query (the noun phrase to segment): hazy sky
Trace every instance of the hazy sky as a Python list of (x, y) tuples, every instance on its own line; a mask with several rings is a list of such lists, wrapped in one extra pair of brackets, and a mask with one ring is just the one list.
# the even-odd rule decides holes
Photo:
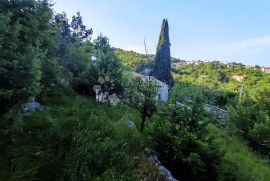
[(54, 8), (56, 12), (61, 12), (65, 11), (70, 19), (79, 10), (85, 24), (89, 27), (93, 28), (94, 34), (94, 38), (97, 34), (102, 33), (108, 37), (112, 46), (144, 53), (144, 38), (146, 37), (147, 48), (151, 53), (155, 52), (155, 48), (159, 35), (161, 23), (163, 18), (167, 18), (170, 26), (171, 53), (173, 57), (185, 59), (217, 60), (231, 62), (233, 61), (251, 65), (259, 65), (270, 66), (270, 0), (54, 0), (55, 4)]

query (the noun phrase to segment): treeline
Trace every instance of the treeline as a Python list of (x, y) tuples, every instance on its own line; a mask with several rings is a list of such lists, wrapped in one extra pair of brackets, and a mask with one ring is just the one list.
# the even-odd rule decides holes
[[(270, 78), (270, 74), (265, 73), (258, 69), (247, 69), (244, 65), (240, 64), (230, 65), (225, 65), (219, 62), (212, 62), (196, 65), (179, 65), (174, 68), (179, 72), (174, 74), (174, 80), (181, 82), (187, 82), (201, 85), (205, 85), (209, 87), (217, 87), (223, 90), (231, 92), (231, 93), (240, 94), (241, 87), (243, 86), (243, 90), (248, 90), (253, 89), (255, 92), (255, 89), (265, 89), (269, 88)], [(239, 78), (239, 80), (236, 79)]]

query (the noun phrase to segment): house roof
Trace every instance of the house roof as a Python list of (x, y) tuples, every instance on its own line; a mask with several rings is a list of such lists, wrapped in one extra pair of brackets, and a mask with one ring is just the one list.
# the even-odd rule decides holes
[(136, 72), (132, 72), (132, 78), (140, 77), (143, 81), (149, 81), (150, 80), (156, 82), (159, 86), (163, 87), (164, 86), (169, 86), (167, 84), (157, 79), (153, 76), (143, 75)]

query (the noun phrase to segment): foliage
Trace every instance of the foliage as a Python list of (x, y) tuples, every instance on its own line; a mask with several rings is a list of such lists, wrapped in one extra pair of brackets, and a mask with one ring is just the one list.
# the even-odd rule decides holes
[(105, 53), (109, 51), (111, 51), (111, 47), (109, 43), (109, 39), (105, 36), (104, 37), (101, 33), (94, 41), (94, 45), (96, 49), (98, 49), (102, 50), (103, 53)]
[(77, 15), (72, 17), (71, 25), (70, 26), (72, 29), (71, 36), (75, 41), (78, 40), (81, 42), (82, 42), (89, 39), (93, 32), (91, 28), (90, 29), (86, 29), (88, 28), (83, 24), (82, 19), (82, 15), (81, 17), (80, 12), (77, 12)]
[(28, 1), (6, 1), (0, 4), (0, 41), (1, 52), (0, 55), (0, 86), (1, 84), (0, 93), (0, 114), (4, 113), (14, 106), (17, 105), (26, 100), (31, 96), (37, 95), (41, 89), (39, 82), (41, 75), (41, 62), (46, 59), (46, 57), (50, 51), (51, 37), (49, 20), (53, 14), (47, 1), (38, 1), (30, 0)]
[(155, 60), (153, 70), (153, 76), (157, 78), (159, 80), (163, 82), (164, 82), (170, 86), (173, 86), (173, 79), (171, 73), (171, 59), (170, 48), (169, 31), (169, 27), (167, 19), (163, 19), (159, 40), (157, 47), (157, 51), (155, 56)]
[[(102, 84), (102, 89), (107, 90), (111, 93), (122, 93), (122, 67), (120, 63), (116, 58), (110, 46), (108, 38), (102, 35), (101, 35), (94, 40), (94, 45), (89, 42), (89, 53), (83, 48), (81, 51), (80, 56), (84, 54), (86, 55), (85, 58), (87, 60), (83, 66), (85, 69), (81, 71), (78, 75), (72, 82), (72, 87), (77, 91), (83, 94), (89, 95), (93, 95), (94, 91), (92, 89), (95, 84)], [(104, 82), (97, 82), (101, 77)], [(85, 43), (81, 47), (85, 47), (88, 45)], [(73, 53), (78, 54), (78, 50)], [(96, 49), (92, 49), (93, 46)]]
[[(32, 114), (15, 121), (15, 123), (12, 127), (12, 144), (7, 149), (8, 154), (3, 160), (1, 155), (0, 171), (1, 180), (87, 180), (122, 180), (128, 178), (128, 180), (137, 180), (137, 173), (132, 158), (138, 154), (143, 148), (141, 135), (134, 129), (127, 127), (127, 119), (131, 118), (135, 120), (138, 118), (136, 114), (132, 114), (130, 109), (126, 107), (105, 107), (102, 105), (98, 105), (91, 100), (70, 94), (62, 99), (62, 106), (56, 106), (50, 105), (49, 109)], [(57, 94), (50, 99), (58, 99), (59, 95)]]
[[(95, 40), (91, 40), (92, 30), (84, 25), (80, 13), (73, 16), (70, 23), (65, 13), (53, 15), (51, 7), (47, 0), (11, 0), (0, 3), (0, 128), (0, 180), (148, 180), (163, 179), (155, 165), (150, 163), (144, 150), (149, 148), (156, 153), (164, 166), (172, 171), (173, 175), (181, 180), (269, 180), (270, 124), (270, 94), (269, 90), (270, 76), (262, 72), (258, 68), (250, 69), (241, 64), (225, 64), (214, 62), (196, 65), (176, 65), (173, 76), (176, 83), (171, 92), (169, 104), (156, 104), (157, 85), (146, 76), (130, 79), (131, 72), (122, 70), (141, 70), (146, 67), (154, 67), (154, 55), (150, 55), (151, 63), (148, 56), (111, 47), (108, 37), (100, 34)], [(94, 84), (101, 84), (103, 90), (119, 94), (124, 92), (123, 101), (135, 109), (123, 105), (112, 107), (106, 104), (97, 104), (91, 99), (77, 95), (94, 96), (93, 88)], [(165, 68), (171, 60), (168, 23), (164, 19), (157, 49), (156, 60), (162, 61), (166, 60)], [(204, 104), (209, 104), (225, 108), (229, 107), (229, 119), (221, 124), (214, 118), (205, 113)], [(35, 97), (47, 109), (30, 114), (21, 114), (21, 105), (30, 97)], [(145, 132), (139, 133), (136, 128), (127, 127), (127, 121), (131, 119), (141, 131), (146, 127)], [(245, 78), (241, 81), (234, 80), (233, 75), (240, 75)], [(148, 118), (150, 124), (144, 124)], [(160, 72), (164, 69), (162, 62)], [(178, 60), (172, 58), (172, 63)], [(222, 130), (216, 127), (222, 125)]]
[(170, 93), (170, 101), (174, 103), (177, 100), (183, 103), (188, 104), (188, 102), (192, 102), (196, 100), (197, 98), (201, 105), (202, 104), (208, 104), (217, 106), (222, 108), (226, 108), (226, 105), (230, 103), (233, 99), (235, 96), (234, 94), (222, 90), (217, 87), (213, 88), (210, 88), (204, 85), (195, 85), (190, 83), (180, 82), (179, 83), (175, 83), (175, 84)]
[(55, 14), (53, 21), (53, 25), (56, 33), (55, 34), (56, 45), (55, 50), (55, 55), (58, 59), (58, 61), (72, 73), (74, 77), (78, 77), (82, 71), (84, 71), (86, 67), (90, 62), (90, 58), (94, 51), (94, 47), (90, 41), (89, 41), (91, 37), (92, 33), (92, 29), (87, 29), (83, 23), (82, 18), (79, 11), (76, 16), (73, 16), (70, 25), (65, 13), (61, 14)]
[(205, 117), (197, 116), (196, 120), (192, 120), (187, 109), (177, 109), (166, 106), (158, 112), (158, 116), (153, 117), (151, 126), (149, 126), (148, 131), (151, 136), (153, 147), (161, 161), (168, 169), (170, 169), (175, 177), (180, 180), (218, 180), (219, 167), (223, 159), (223, 155), (219, 144), (212, 141), (213, 138), (208, 137), (205, 127), (207, 120)]
[(252, 151), (250, 149), (244, 141), (240, 138), (236, 136), (231, 136), (225, 131), (220, 129), (213, 125), (208, 125), (207, 128), (210, 136), (215, 136), (214, 141), (222, 145), (222, 149), (226, 151), (223, 162), (222, 162), (220, 168), (219, 166), (220, 171), (219, 172), (224, 175), (219, 180), (236, 180), (257, 181), (265, 181), (269, 180), (270, 175), (270, 171), (269, 160), (264, 160), (258, 155)]
[(234, 106), (230, 106), (230, 120), (232, 129), (235, 133), (240, 135), (244, 138), (249, 141), (250, 144), (253, 149), (258, 151), (269, 158), (270, 146), (270, 133), (269, 118), (270, 114), (269, 109), (269, 90), (262, 91), (258, 91), (259, 98), (253, 99), (247, 94), (239, 103)]
[(156, 102), (157, 88), (156, 84), (152, 81), (147, 78), (150, 78), (146, 76), (144, 77), (134, 77), (130, 82), (125, 93), (125, 97), (127, 104), (135, 108), (140, 112), (141, 116), (141, 124), (140, 128), (142, 132), (143, 131), (145, 124), (146, 118), (150, 118), (154, 113), (156, 110)]
[[(85, 69), (87, 65), (91, 63), (91, 53), (92, 53), (91, 49), (93, 49), (92, 46), (93, 45), (89, 42), (84, 43), (86, 44), (82, 44), (78, 41), (73, 42), (75, 43), (69, 44), (68, 49), (65, 60), (61, 60), (67, 69), (71, 72), (74, 77), (78, 77)], [(85, 49), (90, 49), (90, 51), (85, 51)]]
[[(146, 64), (144, 63), (148, 62), (149, 57), (148, 57), (145, 55), (137, 53), (133, 51), (126, 51), (119, 48), (114, 48), (113, 50), (116, 56), (122, 63), (125, 67), (134, 69), (141, 64)], [(150, 55), (150, 59), (154, 60), (154, 55)]]
[[(192, 84), (197, 85), (202, 85), (207, 87), (211, 89), (219, 89), (226, 93), (238, 95), (241, 93), (241, 88), (243, 85), (243, 91), (250, 90), (248, 91), (256, 92), (256, 88), (265, 89), (269, 88), (270, 78), (270, 74), (263, 73), (262, 71), (256, 68), (255, 69), (247, 68), (241, 64), (230, 64), (226, 65), (219, 62), (211, 62), (207, 63), (202, 63), (197, 65), (193, 64), (183, 65), (177, 65), (176, 63), (175, 69), (181, 74), (174, 74), (173, 76), (176, 82), (183, 82)], [(243, 76), (244, 80), (238, 81), (233, 78), (234, 75)]]

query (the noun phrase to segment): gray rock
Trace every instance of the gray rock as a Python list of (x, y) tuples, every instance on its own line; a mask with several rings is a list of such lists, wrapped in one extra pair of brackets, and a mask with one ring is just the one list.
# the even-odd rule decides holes
[(150, 159), (148, 160), (157, 166), (160, 166), (161, 165), (160, 161), (159, 161), (157, 156), (156, 155), (152, 155), (147, 159)]
[(32, 101), (27, 102), (22, 110), (23, 113), (30, 113), (34, 112), (38, 110), (41, 110), (45, 107), (43, 106), (34, 99), (30, 100)]
[(163, 166), (161, 165), (159, 168), (160, 173), (164, 176), (167, 181), (177, 181), (172, 175), (170, 171)]
[(163, 166), (162, 166), (160, 161), (159, 161), (157, 156), (156, 155), (152, 155), (147, 159), (151, 162), (156, 165), (159, 169), (160, 174), (162, 174), (164, 176), (165, 180), (170, 181), (179, 181), (175, 179), (172, 175), (170, 171)]
[(132, 120), (128, 120), (127, 125), (129, 126), (127, 127), (136, 128), (136, 126)]

